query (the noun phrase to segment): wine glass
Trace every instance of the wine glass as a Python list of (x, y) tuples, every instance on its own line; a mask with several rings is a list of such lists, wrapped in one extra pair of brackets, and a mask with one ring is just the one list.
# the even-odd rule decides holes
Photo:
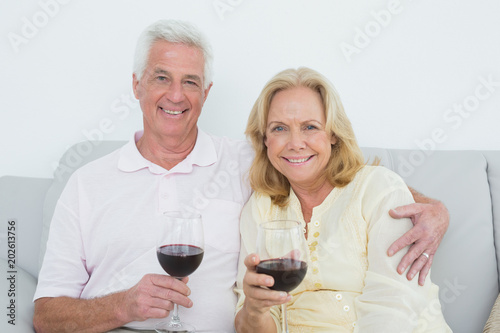
[[(160, 231), (157, 236), (156, 249), (158, 260), (165, 272), (179, 280), (193, 273), (200, 266), (204, 253), (204, 241), (202, 220), (200, 215), (183, 212), (165, 212), (161, 219)], [(194, 326), (182, 322), (179, 317), (177, 304), (174, 304), (174, 309), (171, 318), (169, 322), (162, 322), (155, 327), (156, 332), (195, 332)]]
[[(289, 292), (296, 288), (303, 280), (307, 272), (307, 259), (308, 251), (300, 222), (289, 220), (274, 220), (276, 221), (265, 222), (259, 225), (257, 237), (257, 253), (260, 258), (260, 262), (256, 268), (257, 273), (273, 276), (274, 284), (270, 289), (281, 291)], [(282, 304), (282, 333), (288, 333), (288, 328), (286, 308), (286, 304)]]

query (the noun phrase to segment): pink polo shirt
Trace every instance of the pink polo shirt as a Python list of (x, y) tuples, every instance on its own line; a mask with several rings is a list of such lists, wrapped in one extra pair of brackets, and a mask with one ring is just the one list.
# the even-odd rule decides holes
[[(188, 285), (192, 292), (190, 297), (194, 304), (190, 309), (178, 308), (182, 319), (207, 332), (234, 332), (233, 322), (236, 299), (233, 289), (236, 280), (239, 245), (239, 218), (242, 207), (252, 192), (245, 177), (254, 153), (246, 142), (211, 136), (199, 130), (195, 147), (186, 159), (169, 171), (145, 159), (139, 152), (135, 143), (142, 136), (142, 132), (137, 132), (133, 140), (114, 152), (82, 167), (72, 175), (58, 202), (51, 224), (47, 248), (34, 298), (66, 296), (77, 298), (92, 298), (127, 289), (134, 285), (147, 273), (165, 274), (156, 259), (154, 217), (171, 210), (189, 210), (199, 212), (202, 216), (205, 234), (205, 254), (200, 267), (191, 275)], [(157, 320), (148, 320), (144, 322), (133, 322), (126, 326), (136, 328), (153, 328)]]

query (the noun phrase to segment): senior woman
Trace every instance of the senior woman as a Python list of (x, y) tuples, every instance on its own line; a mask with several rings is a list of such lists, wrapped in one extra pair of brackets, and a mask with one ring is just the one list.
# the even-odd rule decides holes
[[(398, 175), (383, 167), (366, 165), (351, 126), (336, 91), (326, 78), (317, 72), (307, 68), (284, 70), (267, 83), (252, 109), (246, 131), (257, 154), (250, 171), (250, 182), (255, 191), (243, 210), (240, 225), (242, 239), (236, 292), (239, 296), (235, 321), (237, 332), (279, 332), (281, 314), (279, 304), (288, 303), (288, 320), (290, 332), (399, 332), (451, 332), (443, 317), (438, 297), (438, 287), (427, 280), (423, 287), (397, 273), (396, 268), (403, 255), (402, 251), (390, 258), (385, 251), (393, 241), (412, 227), (411, 220), (395, 221), (387, 212), (393, 207), (412, 203), (413, 199), (406, 185)], [(302, 224), (309, 249), (307, 274), (301, 284), (289, 294), (264, 288), (275, 284), (271, 276), (255, 273), (260, 258), (255, 254), (257, 227), (261, 222), (278, 219), (294, 219)]]

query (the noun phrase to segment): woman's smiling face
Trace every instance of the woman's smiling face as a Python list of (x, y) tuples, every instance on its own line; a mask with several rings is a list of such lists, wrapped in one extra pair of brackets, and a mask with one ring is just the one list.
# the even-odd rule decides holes
[(325, 130), (326, 121), (324, 109), (320, 94), (306, 87), (297, 87), (277, 92), (271, 102), (268, 116), (265, 141), (268, 157), (273, 166), (288, 179), (292, 187), (313, 188), (322, 186), (326, 180), (325, 171), (331, 155), (331, 147), (336, 141), (335, 137)]

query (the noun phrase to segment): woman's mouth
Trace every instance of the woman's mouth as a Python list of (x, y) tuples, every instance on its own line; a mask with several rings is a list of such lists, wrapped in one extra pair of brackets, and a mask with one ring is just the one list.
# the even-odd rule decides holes
[(312, 155), (307, 157), (301, 158), (288, 158), (284, 157), (284, 159), (291, 163), (302, 163), (306, 162), (312, 158), (314, 156)]

